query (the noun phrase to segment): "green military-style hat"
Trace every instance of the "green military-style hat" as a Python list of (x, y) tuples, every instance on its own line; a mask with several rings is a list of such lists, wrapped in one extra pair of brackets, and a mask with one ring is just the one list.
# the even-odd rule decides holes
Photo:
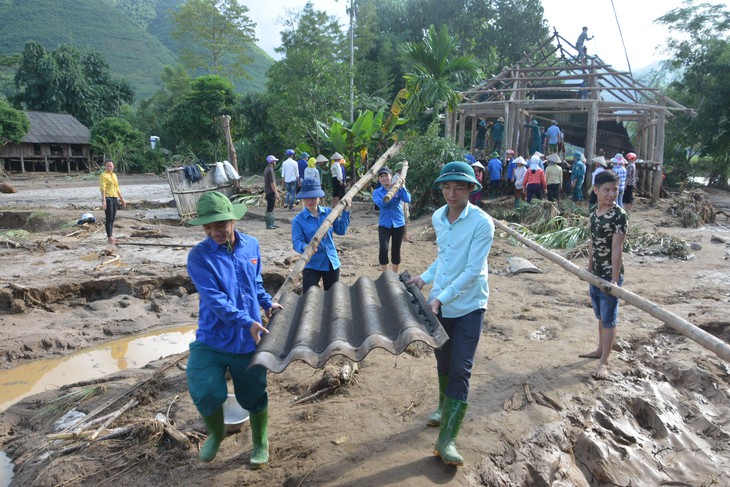
[(187, 222), (190, 225), (204, 225), (220, 221), (237, 220), (241, 219), (245, 214), (248, 207), (244, 204), (232, 204), (228, 197), (217, 191), (208, 191), (201, 196), (196, 205), (197, 218), (192, 219)]

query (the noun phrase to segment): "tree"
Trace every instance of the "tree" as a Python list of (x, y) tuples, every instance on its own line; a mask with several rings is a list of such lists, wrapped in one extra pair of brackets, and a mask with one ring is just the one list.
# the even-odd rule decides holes
[(248, 8), (239, 4), (237, 0), (188, 0), (172, 16), (175, 26), (172, 32), (172, 37), (181, 43), (181, 61), (191, 73), (199, 71), (215, 75), (226, 76), (235, 79), (241, 76), (246, 77), (245, 66), (252, 61), (248, 54), (251, 45), (256, 39), (254, 33), (255, 24), (247, 17)]
[[(730, 12), (725, 5), (704, 3), (696, 5), (689, 1), (682, 7), (674, 9), (658, 19), (658, 22), (666, 24), (672, 33), (680, 34), (667, 42), (668, 51), (673, 55), (668, 67), (681, 70), (681, 78), (669, 85), (670, 94), (680, 102), (696, 110), (697, 116), (693, 118), (683, 114), (670, 121), (668, 128), (669, 137), (665, 145), (668, 153), (694, 152), (703, 157), (699, 169), (708, 174), (711, 184), (722, 187), (727, 187), (730, 174), (730, 87), (727, 82), (727, 74), (730, 70), (730, 41), (727, 36), (730, 31)], [(692, 173), (692, 162), (689, 156), (683, 159), (676, 169), (682, 174)]]
[(408, 98), (406, 105), (406, 113), (410, 115), (419, 113), (432, 106), (435, 118), (443, 105), (450, 110), (454, 110), (461, 99), (461, 95), (455, 90), (465, 87), (479, 76), (480, 72), (476, 59), (470, 55), (459, 55), (459, 41), (451, 36), (446, 26), (442, 26), (438, 33), (432, 24), (422, 42), (409, 42), (404, 47), (407, 57), (414, 63), (413, 72), (405, 75)]
[[(177, 151), (188, 149), (200, 157), (209, 161), (221, 160), (220, 156), (227, 153), (227, 146), (222, 130), (222, 125), (220, 119), (221, 115), (231, 115), (231, 111), (235, 106), (236, 98), (232, 83), (228, 80), (219, 76), (207, 75), (193, 80), (190, 92), (183, 97), (181, 101), (168, 112), (165, 123), (166, 131), (171, 139), (171, 145)], [(233, 117), (231, 131), (235, 133), (234, 129), (238, 121)]]
[(294, 14), (287, 22), (288, 29), (282, 33), (285, 58), (273, 65), (268, 72), (267, 90), (271, 100), (270, 117), (273, 126), (267, 128), (279, 131), (283, 139), (293, 145), (303, 142), (319, 148), (322, 142), (317, 131), (317, 121), (326, 119), (333, 114), (347, 113), (349, 109), (349, 66), (344, 57), (342, 47), (344, 40), (337, 21), (323, 12), (314, 10), (311, 3), (307, 3), (302, 11)]
[(114, 161), (119, 171), (123, 173), (129, 169), (127, 161), (127, 157), (134, 149), (138, 149), (144, 142), (144, 137), (138, 130), (134, 129), (130, 123), (123, 119), (115, 117), (108, 117), (98, 122), (91, 130), (90, 143), (93, 149), (98, 153), (102, 153)]
[(102, 118), (115, 115), (123, 104), (134, 102), (134, 93), (127, 81), (111, 78), (109, 66), (101, 54), (93, 50), (83, 53), (68, 45), (61, 45), (55, 51), (49, 52), (38, 42), (28, 42), (25, 46), (15, 78), (15, 84), (18, 91), (13, 98), (15, 102), (30, 110), (53, 112), (64, 112), (72, 115), (89, 127)]
[(30, 128), (30, 121), (25, 113), (12, 107), (5, 101), (0, 99), (0, 148), (7, 143), (18, 143), (27, 133)]

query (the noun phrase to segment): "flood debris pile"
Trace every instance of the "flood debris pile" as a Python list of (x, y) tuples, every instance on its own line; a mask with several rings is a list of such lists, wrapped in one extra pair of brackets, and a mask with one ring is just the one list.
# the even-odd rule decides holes
[(674, 216), (680, 219), (683, 227), (697, 228), (704, 225), (715, 221), (716, 211), (707, 192), (697, 189), (693, 189), (688, 191), (683, 191), (673, 197), (672, 201), (669, 207), (669, 212)]

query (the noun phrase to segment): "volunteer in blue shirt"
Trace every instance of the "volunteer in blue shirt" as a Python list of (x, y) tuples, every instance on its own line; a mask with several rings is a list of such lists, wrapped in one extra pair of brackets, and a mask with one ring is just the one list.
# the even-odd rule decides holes
[(263, 288), (261, 255), (257, 239), (234, 230), (234, 221), (242, 218), (246, 211), (246, 205), (233, 205), (225, 195), (215, 190), (203, 194), (197, 204), (197, 217), (189, 221), (189, 225), (202, 225), (207, 238), (193, 248), (188, 255), (187, 270), (199, 294), (199, 322), (195, 341), (190, 344), (190, 354), (186, 371), (191, 398), (202, 416), (208, 431), (208, 437), (200, 449), (199, 458), (207, 462), (213, 460), (225, 435), (224, 421), (222, 405), (228, 396), (226, 371), (230, 372), (236, 398), (242, 407), (249, 411), (253, 445), (250, 461), (251, 468), (260, 468), (269, 461), (269, 449), (267, 433), (268, 411), (268, 397), (266, 387), (266, 369), (259, 366), (248, 369), (248, 365), (262, 334), (269, 333), (262, 324), (259, 307), (264, 309), (269, 317), (280, 305), (272, 302), (270, 296)]
[(380, 209), (378, 228), (379, 244), (379, 261), (382, 272), (386, 271), (389, 263), (388, 256), (389, 244), (392, 238), (392, 271), (397, 273), (401, 259), (401, 246), (404, 238), (406, 221), (401, 202), (411, 203), (411, 195), (403, 185), (388, 202), (383, 201), (393, 185), (391, 170), (385, 166), (378, 170), (378, 180), (381, 184), (373, 193), (372, 198), (374, 202)]
[(463, 466), (463, 457), (456, 451), (455, 442), (468, 407), (467, 400), (471, 372), (489, 296), (488, 279), (488, 255), (492, 245), (494, 233), (494, 224), (490, 216), (478, 207), (468, 202), (469, 193), (477, 191), (482, 187), (475, 178), (472, 168), (466, 162), (454, 161), (444, 166), (433, 185), (442, 192), (447, 203), (431, 216), (438, 247), (437, 259), (425, 272), (408, 282), (421, 288), (427, 284), (433, 284), (428, 300), (432, 309), (437, 315), (449, 337), (445, 345), (435, 351), (439, 386), (439, 408), (428, 418), (428, 425), (440, 427), (438, 439), (434, 447), (434, 454), (440, 457), (444, 463)]
[[(341, 199), (345, 208), (341, 215), (336, 219), (320, 242), (315, 252), (302, 272), (302, 280), (303, 292), (307, 291), (310, 287), (319, 285), (322, 279), (325, 292), (339, 279), (340, 263), (333, 237), (333, 232), (339, 235), (345, 235), (350, 224), (350, 214), (348, 210), (351, 204), (350, 197)], [(293, 249), (299, 253), (303, 253), (314, 235), (332, 210), (331, 208), (320, 206), (318, 201), (325, 196), (318, 181), (308, 179), (303, 182), (301, 190), (295, 197), (302, 200), (304, 208), (292, 221), (292, 237)]]

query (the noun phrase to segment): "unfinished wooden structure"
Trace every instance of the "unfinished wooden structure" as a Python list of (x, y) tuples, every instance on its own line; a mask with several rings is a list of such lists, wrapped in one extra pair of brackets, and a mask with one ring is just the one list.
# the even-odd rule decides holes
[(30, 111), (25, 111), (31, 123), (29, 132), (25, 135), (19, 144), (8, 143), (0, 148), (0, 160), (5, 170), (24, 173), (40, 171), (51, 172), (68, 172), (83, 170), (90, 170), (92, 166), (91, 152), (89, 143), (90, 137), (90, 131), (73, 116), (65, 114)]
[[(471, 152), (486, 159), (490, 148), (489, 144), (484, 152), (475, 151), (477, 125), (479, 120), (494, 121), (499, 117), (504, 117), (504, 132), (502, 152), (511, 149), (524, 156), (530, 156), (531, 123), (536, 120), (543, 129), (555, 119), (564, 134), (565, 143), (580, 149), (588, 161), (600, 154), (609, 159), (616, 153), (636, 152), (644, 162), (637, 164), (640, 180), (638, 189), (652, 195), (652, 199), (658, 198), (661, 186), (666, 120), (675, 111), (689, 110), (663, 95), (656, 89), (649, 87), (634, 79), (630, 72), (617, 71), (596, 56), (584, 56), (578, 59), (576, 48), (556, 32), (540, 43), (534, 51), (526, 55), (515, 65), (463, 92), (464, 102), (446, 116), (446, 135), (464, 147), (467, 131), (471, 132)], [(627, 122), (633, 124), (635, 144), (632, 142), (626, 127)]]
[(233, 196), (239, 188), (239, 181), (230, 181), (222, 185), (218, 185), (215, 181), (214, 174), (215, 175), (215, 166), (206, 172), (199, 181), (192, 182), (186, 179), (184, 167), (175, 167), (167, 169), (166, 173), (168, 181), (178, 213), (181, 219), (186, 220), (196, 216), (196, 206), (199, 199), (205, 192), (213, 190), (219, 191), (229, 197)]

